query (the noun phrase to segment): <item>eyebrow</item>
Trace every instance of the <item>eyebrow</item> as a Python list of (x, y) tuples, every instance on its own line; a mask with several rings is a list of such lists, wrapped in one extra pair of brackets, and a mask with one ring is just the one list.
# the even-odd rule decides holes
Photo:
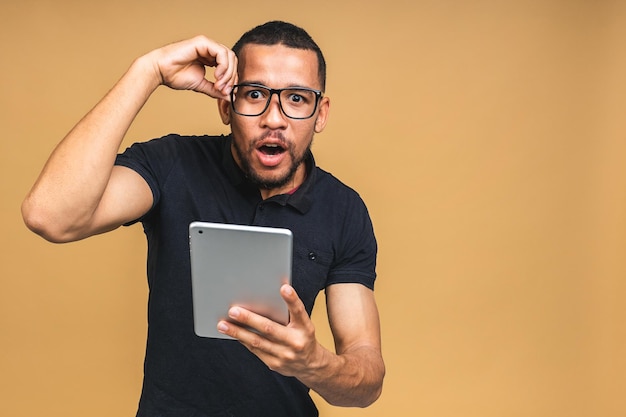
[[(276, 89), (274, 88), (269, 86), (263, 82), (258, 80), (240, 80), (239, 79), (238, 84), (245, 84), (243, 85), (252, 84), (262, 86), (271, 89)], [(296, 88), (315, 89), (312, 87), (310, 87), (297, 84), (291, 84), (284, 87), (281, 88)]]

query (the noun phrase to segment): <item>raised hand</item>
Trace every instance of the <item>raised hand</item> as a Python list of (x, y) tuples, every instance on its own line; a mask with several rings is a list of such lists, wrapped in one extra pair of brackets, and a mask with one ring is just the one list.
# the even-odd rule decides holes
[[(114, 167), (114, 161), (125, 134), (140, 110), (155, 90), (161, 85), (166, 85), (174, 89), (196, 91), (216, 98), (229, 100), (229, 93), (237, 79), (237, 58), (229, 48), (203, 36), (198, 36), (191, 39), (171, 44), (153, 51), (136, 59), (125, 74), (88, 114), (80, 120), (55, 149), (22, 206), (24, 220), (30, 229), (51, 241), (62, 242), (77, 240), (113, 229), (144, 214), (152, 206), (152, 195), (145, 181), (131, 170)], [(209, 81), (206, 77), (206, 66), (214, 67), (215, 82)]]
[[(237, 57), (229, 48), (204, 36), (196, 36), (196, 37), (164, 46), (147, 54), (146, 58), (151, 59), (158, 82), (171, 88), (179, 90), (191, 90), (206, 94), (212, 97), (229, 100), (229, 94), (237, 78)], [(214, 75), (215, 81), (209, 81), (206, 77), (206, 66), (215, 67)]]

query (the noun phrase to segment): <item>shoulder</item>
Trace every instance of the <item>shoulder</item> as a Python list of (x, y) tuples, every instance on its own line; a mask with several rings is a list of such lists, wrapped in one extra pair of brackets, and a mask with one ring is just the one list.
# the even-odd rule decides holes
[(117, 157), (117, 163), (122, 165), (127, 164), (135, 164), (172, 166), (182, 161), (182, 163), (193, 163), (194, 159), (201, 158), (218, 159), (222, 156), (222, 151), (229, 137), (224, 136), (187, 136), (176, 134), (168, 134), (168, 135), (142, 142), (136, 142), (129, 147), (121, 154)]
[(137, 148), (144, 149), (148, 149), (157, 152), (175, 151), (179, 150), (183, 151), (189, 149), (206, 148), (207, 150), (214, 149), (221, 149), (224, 144), (229, 138), (223, 135), (217, 136), (201, 135), (203, 136), (181, 135), (172, 133), (161, 137), (142, 142), (134, 143), (129, 149)]
[(339, 283), (359, 283), (373, 290), (376, 274), (376, 267), (377, 245), (371, 218), (365, 202), (357, 191), (323, 169), (317, 168), (316, 173), (316, 185), (314, 209), (323, 220), (318, 223), (319, 234), (323, 236), (329, 236), (333, 246), (333, 263), (328, 275), (327, 285)]
[(311, 207), (315, 217), (320, 220), (320, 224), (326, 225), (336, 233), (337, 240), (348, 242), (357, 235), (365, 234), (373, 234), (371, 217), (365, 202), (357, 191), (340, 180), (332, 174), (316, 166), (314, 176), (314, 183), (311, 198), (313, 202)]
[(326, 202), (332, 202), (335, 204), (340, 204), (357, 205), (365, 207), (365, 204), (359, 193), (354, 189), (346, 184), (329, 172), (319, 167), (315, 167), (315, 187), (316, 198)]
[(203, 167), (211, 167), (218, 166), (223, 154), (223, 150), (228, 140), (226, 136), (186, 136), (175, 134), (171, 134), (143, 142), (134, 143), (116, 158), (116, 164), (130, 168), (138, 172), (153, 188), (162, 183), (174, 172), (193, 170), (197, 170)]

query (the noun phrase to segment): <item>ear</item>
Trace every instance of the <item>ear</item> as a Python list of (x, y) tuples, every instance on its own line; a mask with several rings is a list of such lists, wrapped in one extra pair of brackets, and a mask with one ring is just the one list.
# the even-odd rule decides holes
[(330, 108), (330, 99), (324, 96), (320, 101), (319, 106), (318, 113), (317, 117), (315, 121), (315, 129), (314, 129), (316, 133), (321, 133), (324, 129), (326, 125)]
[(229, 125), (231, 120), (231, 105), (230, 101), (229, 101), (222, 99), (217, 99), (217, 102), (218, 108), (222, 122), (226, 125)]

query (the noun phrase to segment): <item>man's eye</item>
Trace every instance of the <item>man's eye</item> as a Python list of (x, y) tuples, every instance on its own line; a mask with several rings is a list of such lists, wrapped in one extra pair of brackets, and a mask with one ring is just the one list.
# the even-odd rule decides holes
[(259, 90), (252, 90), (247, 93), (247, 97), (250, 99), (256, 100), (264, 98), (263, 97), (263, 95), (261, 91)]
[(307, 102), (307, 100), (305, 96), (301, 94), (295, 92), (291, 92), (288, 97), (289, 101), (293, 104), (303, 104)]

